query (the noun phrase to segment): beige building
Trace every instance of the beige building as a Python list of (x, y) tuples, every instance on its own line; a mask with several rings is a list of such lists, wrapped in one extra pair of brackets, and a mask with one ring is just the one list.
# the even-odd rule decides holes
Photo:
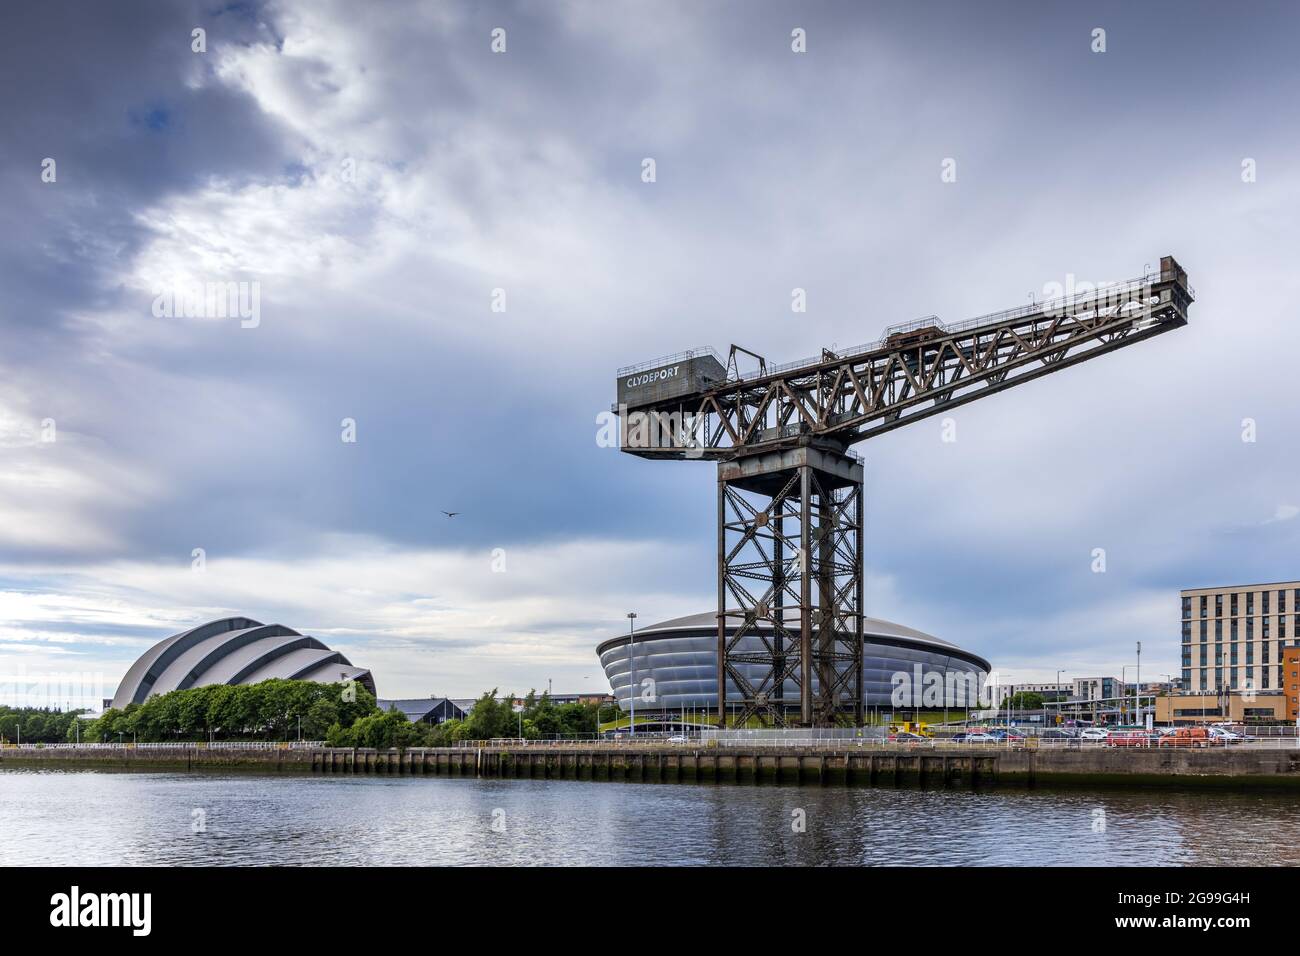
[(1187, 692), (1215, 694), (1223, 690), (1250, 692), (1280, 690), (1283, 686), (1283, 648), (1298, 646), (1297, 612), (1300, 608), (1300, 582), (1294, 582), (1188, 589), (1181, 591), (1181, 662), (1183, 687)]
[(1160, 725), (1188, 725), (1223, 722), (1242, 724), (1284, 722), (1287, 715), (1287, 698), (1279, 691), (1253, 693), (1239, 692), (1226, 695), (1204, 694), (1174, 694), (1155, 697), (1154, 722)]

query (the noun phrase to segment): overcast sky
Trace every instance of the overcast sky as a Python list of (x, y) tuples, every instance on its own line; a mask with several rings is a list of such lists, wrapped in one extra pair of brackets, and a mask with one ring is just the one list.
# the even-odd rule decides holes
[[(637, 611), (642, 624), (715, 607), (713, 466), (646, 461), (598, 446), (596, 417), (614, 398), (615, 368), (693, 346), (741, 344), (777, 362), (875, 339), (885, 326), (933, 312), (950, 321), (1024, 303), (1052, 282), (1123, 280), (1175, 254), (1198, 294), (1187, 328), (958, 410), (956, 443), (943, 443), (936, 418), (867, 442), (867, 611), (970, 647), (1017, 681), (1117, 674), (1142, 640), (1144, 677), (1178, 672), (1178, 588), (1300, 578), (1300, 170), (1298, 15), (1288, 4), (1154, 3), (381, 3), (65, 3), (0, 6), (0, 703), (69, 673), (101, 675), (105, 695), (150, 643), (206, 619), (236, 613), (310, 632), (373, 670), (382, 696), (471, 695), (489, 689), (607, 690), (593, 648)], [(160, 292), (190, 283), (244, 283), (257, 315), (159, 315)], [(807, 289), (808, 312), (790, 311), (794, 287)], [(1093, 548), (1106, 548), (1106, 573), (1093, 573)], [(791, 51), (793, 29), (806, 30), (806, 53)]]

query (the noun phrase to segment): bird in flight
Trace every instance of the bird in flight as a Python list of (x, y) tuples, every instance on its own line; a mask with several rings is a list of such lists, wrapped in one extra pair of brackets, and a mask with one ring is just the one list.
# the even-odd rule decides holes
[(449, 512), (445, 510), (441, 512), (449, 518), (452, 518), (461, 513), (459, 512)]

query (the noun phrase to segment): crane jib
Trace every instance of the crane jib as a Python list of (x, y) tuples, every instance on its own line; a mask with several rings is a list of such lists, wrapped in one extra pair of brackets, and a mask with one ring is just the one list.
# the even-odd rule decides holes
[[(1089, 286), (1069, 280), (1066, 295), (947, 326), (933, 316), (888, 329), (879, 341), (840, 354), (825, 349), (821, 357), (764, 369), (753, 375), (730, 374), (711, 349), (698, 349), (620, 372), (617, 393), (619, 413), (625, 417), (623, 451), (648, 457), (718, 458), (809, 435), (852, 443), (1183, 326), (1193, 295), (1186, 273), (1170, 255), (1160, 260), (1160, 271), (1120, 283)], [(681, 421), (694, 422), (683, 445)]]

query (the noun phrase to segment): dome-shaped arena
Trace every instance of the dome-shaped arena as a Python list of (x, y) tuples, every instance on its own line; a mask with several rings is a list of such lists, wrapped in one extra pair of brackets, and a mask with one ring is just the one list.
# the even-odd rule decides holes
[[(656, 696), (655, 709), (671, 712), (686, 708), (711, 711), (717, 707), (718, 646), (716, 612), (704, 612), (637, 629), (633, 639), (627, 634), (601, 642), (596, 650), (621, 709), (631, 710), (632, 662), (634, 658), (637, 685), (652, 677)], [(864, 707), (890, 708), (895, 674), (913, 674), (918, 664), (925, 673), (937, 673), (947, 688), (950, 675), (982, 687), (991, 669), (988, 661), (947, 641), (889, 621), (864, 617), (863, 678)], [(758, 636), (741, 639), (739, 651), (758, 652), (762, 645)], [(757, 682), (764, 672), (761, 665), (739, 665), (749, 678)], [(799, 691), (788, 681), (783, 689), (785, 699), (797, 704)], [(728, 701), (735, 687), (728, 684)], [(634, 653), (629, 656), (629, 644), (634, 645)], [(638, 699), (637, 711), (644, 709)]]
[(113, 698), (112, 706), (119, 709), (131, 703), (142, 704), (150, 696), (175, 690), (212, 684), (249, 685), (272, 678), (310, 680), (325, 683), (355, 680), (375, 694), (374, 680), (368, 669), (352, 665), (344, 655), (327, 647), (323, 642), (279, 624), (266, 624), (244, 617), (232, 617), (212, 621), (164, 639), (149, 649), (131, 666)]

